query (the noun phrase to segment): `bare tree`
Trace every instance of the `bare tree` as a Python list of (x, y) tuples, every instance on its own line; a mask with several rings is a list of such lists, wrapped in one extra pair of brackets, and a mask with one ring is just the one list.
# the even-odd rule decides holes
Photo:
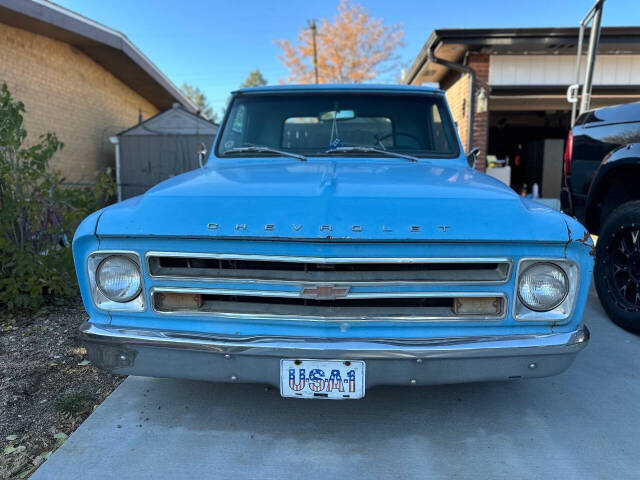
[(382, 19), (374, 18), (360, 5), (351, 5), (348, 0), (342, 0), (338, 7), (337, 13), (332, 20), (324, 19), (319, 22), (316, 35), (314, 31), (315, 23), (310, 24), (312, 28), (300, 29), (296, 45), (286, 40), (276, 40), (277, 45), (282, 49), (282, 54), (278, 57), (290, 71), (287, 82), (296, 83), (315, 83), (314, 62), (314, 52), (317, 56), (317, 74), (319, 83), (359, 83), (371, 80), (395, 68), (398, 58), (395, 52), (396, 48), (403, 45), (403, 32), (400, 25), (385, 26)]

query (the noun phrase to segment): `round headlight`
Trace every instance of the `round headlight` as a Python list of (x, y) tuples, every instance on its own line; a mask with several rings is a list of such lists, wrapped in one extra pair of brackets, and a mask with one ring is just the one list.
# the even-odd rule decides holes
[(569, 288), (569, 284), (567, 276), (561, 268), (552, 263), (535, 263), (527, 268), (520, 276), (518, 286), (518, 296), (521, 302), (529, 309), (535, 311), (549, 311), (554, 309), (564, 301), (568, 293)]
[(97, 285), (100, 291), (109, 299), (116, 302), (122, 303), (131, 301), (139, 295), (142, 287), (140, 271), (138, 265), (130, 259), (124, 256), (118, 255), (105, 257), (97, 267), (96, 276)]

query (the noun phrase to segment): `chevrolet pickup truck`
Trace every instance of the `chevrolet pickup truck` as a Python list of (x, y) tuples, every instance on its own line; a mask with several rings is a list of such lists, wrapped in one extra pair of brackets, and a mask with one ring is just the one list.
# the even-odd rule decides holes
[(78, 278), (89, 319), (80, 329), (92, 363), (114, 373), (227, 382), (249, 382), (276, 385), (284, 397), (347, 399), (360, 398), (375, 385), (416, 385), (529, 378), (555, 375), (568, 368), (590, 337), (582, 319), (593, 269), (593, 243), (583, 226), (575, 219), (521, 197), (500, 182), (473, 169), (464, 154), (442, 91), (426, 87), (314, 85), (250, 88), (234, 93), (208, 161), (202, 168), (167, 180), (142, 195), (92, 213), (78, 228), (73, 245)]

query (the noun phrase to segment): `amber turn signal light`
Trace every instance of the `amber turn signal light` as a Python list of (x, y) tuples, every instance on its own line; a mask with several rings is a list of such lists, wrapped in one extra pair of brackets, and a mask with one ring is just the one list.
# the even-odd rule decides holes
[(454, 298), (453, 307), (454, 313), (458, 315), (498, 315), (502, 313), (503, 305), (503, 297), (476, 297), (472, 298), (464, 297), (458, 297)]

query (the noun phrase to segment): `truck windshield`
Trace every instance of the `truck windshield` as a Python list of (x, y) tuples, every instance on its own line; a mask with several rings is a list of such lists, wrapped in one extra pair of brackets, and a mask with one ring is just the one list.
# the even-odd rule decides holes
[[(458, 155), (458, 145), (451, 119), (440, 95), (431, 95), (355, 93), (322, 93), (256, 94), (239, 95), (233, 101), (219, 137), (216, 153), (221, 156), (256, 156), (256, 149), (251, 147), (262, 148), (262, 156), (279, 154), (268, 150), (293, 153), (305, 156), (325, 156), (328, 150), (337, 150), (333, 156), (379, 156), (388, 151), (417, 157), (454, 157)], [(350, 149), (344, 147), (362, 147)]]

